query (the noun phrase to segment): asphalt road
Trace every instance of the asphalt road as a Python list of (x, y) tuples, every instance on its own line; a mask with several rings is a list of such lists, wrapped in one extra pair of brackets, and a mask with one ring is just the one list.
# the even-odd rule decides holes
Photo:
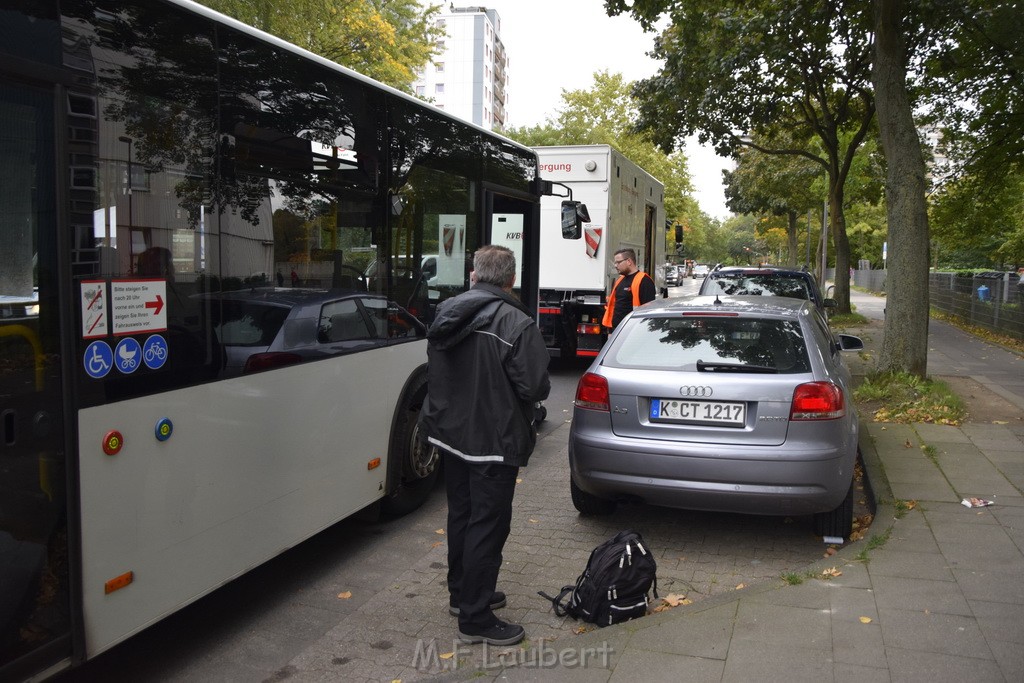
[[(346, 520), (184, 609), (60, 679), (64, 681), (113, 681), (278, 680), (294, 676), (300, 679), (373, 680), (417, 677), (407, 668), (412, 652), (406, 640), (437, 632), (448, 638), (455, 633), (445, 608), (443, 536), (436, 533), (445, 526), (445, 501), (440, 486), (420, 511), (390, 522)], [(574, 624), (555, 618), (536, 592), (574, 582), (592, 548), (624, 527), (640, 529), (658, 557), (660, 594), (677, 593), (695, 601), (803, 568), (823, 556), (823, 542), (812, 534), (810, 518), (759, 517), (681, 511), (641, 505), (623, 506), (610, 518), (578, 517), (569, 499), (566, 443), (576, 382), (586, 367), (581, 363), (554, 363), (552, 370), (553, 388), (537, 449), (516, 493), (516, 510), (499, 585), (509, 592), (509, 607), (502, 616), (526, 624), (531, 638), (567, 636)], [(338, 667), (327, 677), (312, 675), (319, 660)], [(687, 280), (673, 295), (695, 292), (698, 281)], [(346, 590), (353, 598), (337, 599)]]

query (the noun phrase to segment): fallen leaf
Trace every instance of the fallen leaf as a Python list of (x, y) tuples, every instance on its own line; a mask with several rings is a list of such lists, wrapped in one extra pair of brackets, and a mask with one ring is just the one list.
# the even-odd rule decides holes
[(822, 576), (826, 578), (835, 578), (841, 576), (842, 572), (836, 567), (832, 567), (822, 571)]
[(443, 542), (442, 541), (438, 541), (432, 544), (431, 548), (435, 548), (441, 545), (443, 545)]
[(872, 623), (872, 619), (870, 617), (862, 616), (860, 618), (859, 616), (859, 621), (864, 624)]
[(588, 632), (594, 629), (583, 625), (582, 625), (572, 630), (578, 635), (580, 635)]
[(913, 447), (912, 443), (910, 439), (907, 439), (904, 444), (905, 448), (911, 448)]
[(443, 535), (445, 534), (445, 531), (442, 527), (441, 529), (437, 529), (435, 532), (436, 534)]
[(1009, 422), (1007, 421), (999, 420), (995, 420), (994, 419), (993, 424), (1002, 425), (1009, 424)]
[(517, 478), (516, 480), (516, 484), (519, 484), (523, 482), (522, 478)]
[(736, 590), (740, 590), (745, 588), (746, 587), (744, 583), (739, 583), (735, 588)]
[(351, 591), (347, 591), (340, 593), (336, 596), (340, 599), (348, 599), (352, 597), (352, 595)]
[(538, 520), (532, 518), (528, 520), (529, 522), (534, 524), (538, 523)]
[(826, 550), (824, 554), (824, 557), (830, 557), (836, 554), (837, 551), (835, 547), (831, 546), (826, 549)]
[(454, 655), (454, 650), (453, 652), (449, 652), (445, 653), (439, 655), (439, 658), (445, 660), (451, 659)]
[(662, 598), (664, 603), (671, 607), (674, 607), (680, 605), (691, 604), (692, 600), (687, 600), (685, 594), (678, 594), (672, 593)]

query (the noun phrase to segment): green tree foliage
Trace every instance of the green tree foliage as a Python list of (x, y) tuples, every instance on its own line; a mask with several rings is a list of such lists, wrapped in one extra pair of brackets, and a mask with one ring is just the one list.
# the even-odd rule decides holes
[(443, 35), (443, 31), (433, 25), (440, 6), (423, 7), (415, 0), (293, 0), (283, 3), (272, 0), (198, 0), (209, 7), (389, 85), (409, 92), (417, 72), (429, 62), (435, 50), (436, 41)]
[(944, 128), (946, 149), (954, 164), (966, 173), (979, 176), (985, 181), (1002, 176), (1011, 166), (1019, 170), (1024, 164), (1024, 15), (1020, 3), (1012, 0), (919, 0), (935, 29), (929, 34), (925, 52), (925, 99), (934, 112), (934, 117)]
[[(666, 61), (658, 75), (640, 82), (635, 90), (640, 102), (640, 124), (663, 149), (672, 149), (687, 136), (696, 133), (703, 142), (712, 142), (720, 153), (731, 153), (745, 145), (766, 153), (802, 156), (826, 169), (829, 177), (830, 228), (835, 246), (837, 272), (836, 293), (840, 312), (849, 312), (849, 250), (844, 217), (844, 185), (856, 150), (867, 134), (875, 111), (870, 83), (871, 47), (870, 16), (864, 3), (821, 0), (661, 0), (605, 0), (609, 13), (629, 12), (648, 28), (665, 13), (671, 22), (656, 41), (654, 55)], [(820, 144), (821, 156), (808, 152), (812, 138)], [(766, 142), (757, 145), (743, 134)]]
[(822, 176), (822, 168), (801, 155), (767, 155), (752, 148), (738, 150), (736, 154), (737, 164), (734, 170), (725, 172), (725, 194), (728, 208), (736, 213), (769, 214), (775, 216), (786, 216), (786, 225), (782, 228), (785, 241), (786, 264), (791, 267), (796, 266), (798, 258), (797, 229), (797, 218), (809, 209), (821, 205), (822, 195), (812, 193), (813, 182)]
[(925, 60), (924, 99), (943, 133), (942, 149), (950, 162), (940, 175), (945, 178), (934, 193), (929, 215), (936, 248), (933, 263), (955, 267), (1005, 267), (1019, 265), (1024, 259), (1020, 246), (1024, 240), (1024, 222), (1021, 205), (1024, 174), (1024, 14), (1017, 2), (983, 0), (934, 0), (933, 12), (942, 17), (942, 30), (931, 33)]
[(953, 179), (944, 186), (930, 207), (930, 216), (938, 252), (936, 256), (938, 264), (954, 267), (1020, 267), (1024, 260), (1024, 171), (1011, 171), (998, 176), (970, 175)]

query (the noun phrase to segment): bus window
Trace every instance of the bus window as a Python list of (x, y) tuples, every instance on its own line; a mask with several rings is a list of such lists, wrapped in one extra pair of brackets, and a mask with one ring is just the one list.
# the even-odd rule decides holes
[(382, 174), (383, 102), (380, 94), (287, 53), (266, 61), (261, 56), (266, 47), (246, 36), (233, 34), (224, 39), (224, 50), (234, 56), (222, 69), (223, 127), (227, 138), (232, 201), (220, 219), (229, 222), (236, 213), (247, 219), (243, 231), (254, 239), (236, 243), (225, 278), (232, 278), (230, 289), (250, 271), (288, 274), (290, 286), (318, 290), (337, 289), (367, 291), (372, 284), (364, 273), (375, 257), (384, 218), (380, 178)]
[(389, 259), (395, 300), (428, 326), (439, 302), (468, 288), (469, 257), (479, 245), (476, 227), (479, 220), (479, 185), (470, 181), (481, 169), (479, 137), (454, 129), (450, 121), (403, 103), (391, 110), (391, 125), (409, 131), (409, 135), (392, 142), (392, 177), (397, 180), (391, 194), (401, 197), (400, 210), (391, 216)]
[(16, 85), (0, 78), (0, 125), (3, 162), (0, 167), (0, 241), (3, 245), (0, 265), (0, 459), (0, 678), (4, 678), (4, 667), (16, 659), (68, 637), (71, 630), (66, 498), (66, 452), (63, 442), (62, 385), (56, 238), (53, 96), (45, 90)]

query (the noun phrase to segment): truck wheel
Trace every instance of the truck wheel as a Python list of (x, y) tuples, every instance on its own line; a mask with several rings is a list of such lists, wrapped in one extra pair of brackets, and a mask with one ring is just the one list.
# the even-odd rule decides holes
[(399, 413), (398, 422), (392, 436), (390, 454), (393, 463), (389, 465), (389, 493), (381, 502), (381, 512), (389, 516), (404, 515), (420, 507), (433, 489), (441, 468), (440, 452), (420, 437), (417, 421), (426, 393), (426, 378), (422, 374), (408, 390)]
[(815, 535), (840, 537), (844, 539), (848, 538), (852, 531), (853, 517), (853, 501), (854, 491), (853, 480), (843, 501), (833, 510), (821, 513), (816, 513), (813, 518), (814, 531)]
[(606, 515), (612, 513), (616, 507), (615, 501), (600, 498), (584, 491), (577, 486), (570, 477), (570, 489), (572, 501), (578, 512), (584, 515)]

